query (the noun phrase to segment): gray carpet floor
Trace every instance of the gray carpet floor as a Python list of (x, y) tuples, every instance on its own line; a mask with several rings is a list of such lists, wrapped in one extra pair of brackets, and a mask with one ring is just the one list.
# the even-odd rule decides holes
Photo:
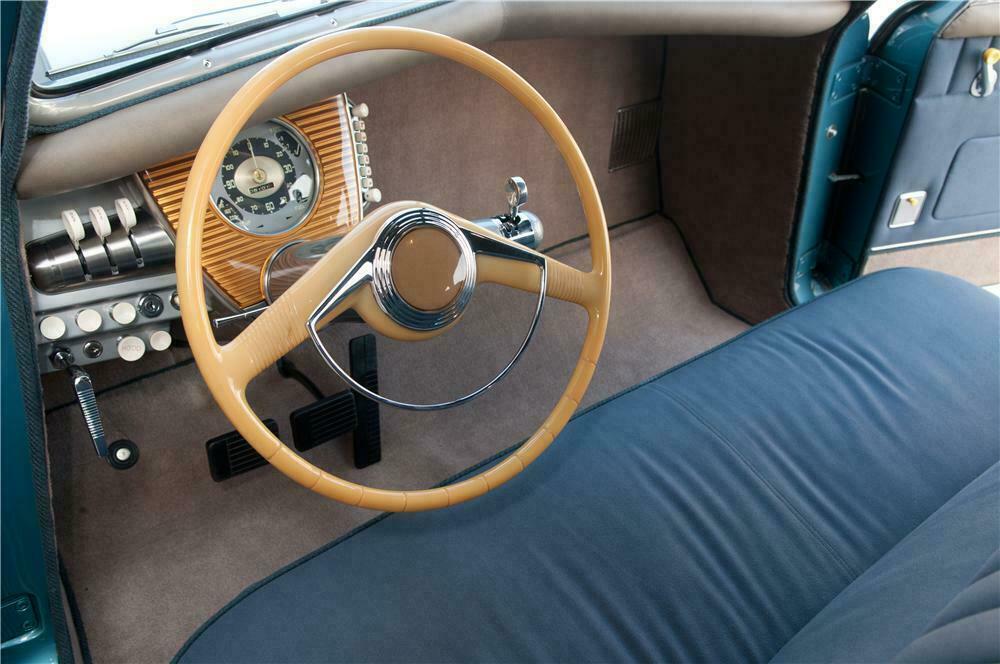
[[(158, 662), (168, 660), (201, 623), (247, 586), (371, 518), (373, 513), (331, 502), (302, 489), (267, 466), (219, 484), (208, 474), (204, 442), (232, 428), (213, 402), (187, 352), (179, 348), (145, 366), (161, 372), (105, 392), (99, 399), (110, 441), (125, 436), (139, 443), (142, 460), (128, 472), (117, 472), (95, 457), (76, 406), (52, 409), (47, 419), (58, 543), (83, 620), (90, 651), (95, 662)], [(355, 481), (391, 488), (427, 487), (529, 435), (554, 405), (572, 370), (585, 325), (582, 309), (549, 300), (531, 347), (510, 375), (493, 390), (469, 405), (433, 414), (382, 409), (383, 462), (363, 470), (352, 468), (349, 439), (332, 441), (305, 454), (312, 462)], [(612, 231), (614, 295), (607, 340), (586, 404), (607, 397), (728, 339), (747, 327), (711, 304), (674, 226), (655, 216)], [(381, 391), (393, 397), (426, 400), (455, 396), (489, 378), (516, 350), (531, 317), (533, 297), (493, 286), (479, 290), (459, 326), (431, 342), (407, 345), (379, 338)], [(288, 412), (312, 401), (301, 385), (280, 378), (273, 366), (251, 385), (249, 397), (259, 416), (277, 419), (283, 440), (290, 443)], [(310, 347), (299, 347), (291, 359), (328, 393), (342, 388)], [(136, 368), (111, 363), (94, 369), (98, 387), (137, 377)], [(328, 343), (346, 352), (346, 340), (364, 331), (359, 325), (337, 324), (328, 331)], [(571, 264), (589, 264), (585, 241), (556, 250), (553, 255)], [(67, 397), (62, 375), (45, 380), (48, 406), (58, 406)]]

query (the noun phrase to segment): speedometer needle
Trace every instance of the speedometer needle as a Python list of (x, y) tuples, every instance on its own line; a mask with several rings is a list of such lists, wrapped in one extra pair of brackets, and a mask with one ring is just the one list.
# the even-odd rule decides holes
[(251, 140), (248, 138), (246, 141), (254, 165), (253, 180), (258, 183), (263, 183), (267, 178), (267, 174), (259, 166), (254, 153)]
[(259, 168), (252, 146), (250, 139), (247, 139), (246, 142), (248, 146), (249, 152), (254, 164), (254, 169), (259, 169)]

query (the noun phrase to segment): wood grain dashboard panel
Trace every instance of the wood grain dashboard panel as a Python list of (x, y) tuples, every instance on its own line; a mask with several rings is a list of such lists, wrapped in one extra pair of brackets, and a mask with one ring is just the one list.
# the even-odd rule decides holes
[[(316, 157), (320, 176), (318, 200), (312, 212), (302, 225), (284, 234), (266, 237), (254, 236), (236, 229), (225, 222), (206, 200), (202, 263), (206, 274), (222, 292), (241, 308), (262, 302), (261, 271), (268, 257), (278, 248), (292, 240), (324, 238), (344, 234), (362, 218), (361, 190), (356, 168), (356, 156), (346, 97), (339, 95), (280, 117), (298, 129), (309, 142)], [(142, 178), (165, 217), (176, 232), (186, 183), (196, 152), (191, 152), (148, 169), (142, 173)]]

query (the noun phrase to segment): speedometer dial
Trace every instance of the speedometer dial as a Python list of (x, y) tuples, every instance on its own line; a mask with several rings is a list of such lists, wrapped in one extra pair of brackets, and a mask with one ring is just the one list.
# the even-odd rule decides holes
[(254, 235), (267, 236), (282, 234), (295, 228), (306, 220), (318, 197), (318, 174), (315, 159), (305, 139), (291, 126), (279, 121), (269, 122), (242, 130), (226, 154), (212, 190), (212, 204), (220, 215), (235, 228)]

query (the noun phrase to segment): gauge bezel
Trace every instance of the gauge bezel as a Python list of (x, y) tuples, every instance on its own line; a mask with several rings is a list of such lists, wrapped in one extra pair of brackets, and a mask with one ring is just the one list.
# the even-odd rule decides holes
[[(212, 187), (209, 198), (210, 207), (222, 221), (235, 231), (251, 237), (269, 239), (283, 237), (299, 229), (309, 221), (314, 213), (320, 198), (323, 185), (323, 172), (316, 153), (311, 142), (297, 126), (282, 118), (273, 118), (250, 126), (240, 131), (233, 145), (241, 140), (239, 136), (252, 129), (273, 123), (291, 132), (307, 152), (312, 165), (312, 174), (314, 181), (314, 190), (310, 204), (300, 220), (294, 224), (277, 232), (259, 232), (240, 227), (230, 220), (219, 208), (216, 202), (216, 187), (221, 186), (222, 176), (221, 164)], [(271, 215), (253, 215), (253, 213), (242, 210), (245, 214), (260, 217)]]

